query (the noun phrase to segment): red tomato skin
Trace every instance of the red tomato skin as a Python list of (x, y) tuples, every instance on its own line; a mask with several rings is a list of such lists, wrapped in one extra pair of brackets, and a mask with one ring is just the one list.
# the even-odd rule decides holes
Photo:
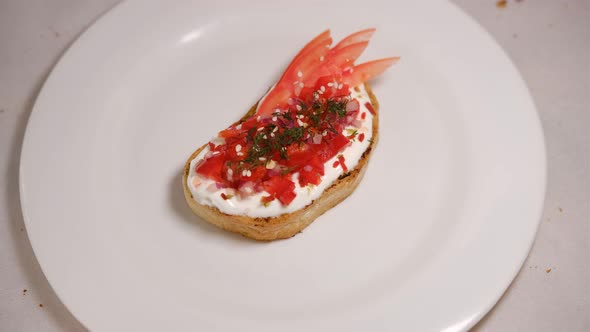
[(195, 168), (196, 173), (204, 176), (217, 182), (223, 182), (222, 171), (224, 163), (224, 158), (220, 155), (216, 155), (218, 156), (213, 156), (205, 160), (203, 160), (196, 165)]

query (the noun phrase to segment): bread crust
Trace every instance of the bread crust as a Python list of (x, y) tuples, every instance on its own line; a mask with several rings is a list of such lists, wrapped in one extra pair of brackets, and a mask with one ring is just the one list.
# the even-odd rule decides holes
[[(364, 176), (371, 154), (378, 142), (379, 123), (378, 114), (379, 104), (369, 85), (365, 82), (365, 87), (376, 114), (372, 121), (372, 138), (368, 147), (362, 155), (356, 167), (343, 174), (327, 188), (323, 192), (321, 196), (303, 208), (290, 213), (287, 213), (272, 217), (251, 217), (240, 215), (233, 215), (227, 214), (214, 207), (200, 204), (195, 200), (188, 186), (188, 178), (190, 170), (190, 163), (207, 145), (206, 143), (198, 149), (190, 156), (185, 165), (182, 179), (185, 199), (194, 213), (206, 221), (225, 230), (241, 234), (246, 237), (261, 241), (268, 241), (289, 238), (297, 234), (310, 224), (318, 217), (344, 200), (354, 191)], [(238, 123), (253, 115), (256, 109), (256, 104), (240, 119)]]

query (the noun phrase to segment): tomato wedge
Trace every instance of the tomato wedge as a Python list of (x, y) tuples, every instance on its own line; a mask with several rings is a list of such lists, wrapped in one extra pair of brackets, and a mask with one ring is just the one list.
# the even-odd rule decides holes
[(289, 98), (295, 95), (306, 85), (309, 85), (309, 79), (328, 53), (332, 40), (330, 36), (330, 31), (328, 30), (319, 35), (306, 45), (295, 57), (285, 71), (277, 84), (272, 89), (260, 104), (257, 111), (257, 115), (270, 115), (277, 109), (284, 109)]
[(335, 51), (333, 49), (328, 56), (327, 60), (320, 67), (320, 68), (313, 73), (309, 80), (315, 82), (319, 77), (331, 75), (334, 76), (340, 76), (345, 68), (353, 66), (354, 62), (362, 53), (368, 45), (368, 41), (365, 41), (348, 45)]
[(357, 65), (352, 68), (354, 70), (344, 73), (342, 78), (343, 82), (351, 86), (357, 86), (379, 75), (399, 60), (399, 57), (389, 57), (391, 58), (386, 58), (372, 61)]
[(265, 115), (269, 115), (276, 111), (276, 109), (280, 109), (283, 108), (287, 101), (293, 94), (292, 90), (288, 89), (283, 86), (277, 86), (272, 89), (260, 103), (257, 110), (256, 115), (264, 116)]
[(339, 49), (347, 46), (353, 44), (361, 42), (368, 42), (376, 30), (375, 28), (370, 28), (368, 29), (362, 30), (354, 33), (346, 37), (339, 42), (332, 50), (333, 51), (339, 50)]
[(326, 43), (331, 44), (330, 30), (329, 29), (316, 36), (314, 39), (304, 46), (294, 58), (285, 71), (283, 75), (279, 80), (279, 82), (285, 81), (285, 76), (295, 71), (294, 69), (297, 64), (301, 59), (309, 54), (312, 49), (319, 45), (325, 45)]
[[(370, 39), (375, 31), (374, 27), (353, 33), (344, 38), (330, 50), (332, 40), (329, 30), (324, 31), (309, 42), (297, 53), (277, 83), (260, 103), (256, 115), (270, 115), (278, 109), (282, 111), (287, 108), (287, 101), (293, 97), (299, 97), (304, 89), (308, 87), (314, 87), (319, 78), (325, 76), (343, 77), (343, 83), (352, 86), (356, 86), (380, 74), (396, 62), (400, 58), (389, 58), (367, 62), (353, 67), (354, 62), (366, 48)], [(350, 67), (352, 71), (346, 69)]]

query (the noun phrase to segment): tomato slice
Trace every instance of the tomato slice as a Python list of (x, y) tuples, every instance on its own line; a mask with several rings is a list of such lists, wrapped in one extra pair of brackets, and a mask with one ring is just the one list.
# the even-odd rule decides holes
[(283, 80), (287, 73), (292, 73), (294, 70), (294, 68), (300, 59), (307, 55), (307, 54), (318, 45), (324, 45), (329, 40), (330, 40), (329, 44), (331, 44), (330, 30), (328, 29), (317, 36), (305, 45), (293, 59), (279, 80), (279, 82), (283, 81)]
[(262, 101), (259, 105), (257, 111), (256, 115), (269, 115), (273, 113), (277, 108), (279, 109), (283, 108), (287, 101), (292, 95), (292, 90), (282, 86), (277, 85), (272, 89)]
[[(374, 27), (356, 32), (346, 37), (330, 50), (332, 40), (329, 30), (324, 31), (309, 42), (301, 49), (288, 66), (278, 82), (261, 102), (257, 111), (257, 115), (270, 115), (278, 109), (283, 110), (287, 108), (287, 100), (294, 96), (298, 97), (309, 87), (313, 87), (320, 77), (327, 76), (343, 77), (343, 83), (352, 86), (356, 86), (375, 77), (380, 74), (396, 62), (399, 58), (389, 58), (368, 62), (352, 67), (352, 71), (344, 71), (347, 67), (351, 67), (367, 46), (370, 39), (375, 31)], [(225, 133), (230, 135), (233, 133)]]
[(287, 68), (279, 81), (263, 100), (259, 106), (257, 112), (258, 115), (270, 115), (277, 109), (284, 109), (290, 96), (298, 95), (297, 91), (301, 91), (302, 86), (310, 86), (310, 79), (315, 71), (323, 61), (329, 51), (332, 39), (329, 35), (329, 29), (326, 36), (325, 32), (306, 45), (293, 60)]
[(357, 86), (379, 75), (399, 60), (399, 57), (392, 57), (371, 61), (358, 65), (354, 66), (352, 71), (348, 71), (343, 74), (342, 78), (343, 82), (351, 86)]
[(363, 41), (365, 42), (354, 43), (333, 51), (329, 58), (330, 61), (339, 68), (342, 69), (349, 65), (352, 65), (357, 58), (361, 55), (368, 45), (368, 41)]
[(365, 41), (345, 46), (335, 51), (330, 51), (325, 62), (315, 71), (309, 79), (311, 81), (316, 81), (318, 77), (327, 76), (340, 76), (345, 68), (353, 66), (354, 62), (362, 53), (368, 45), (368, 41)]
[(348, 36), (343, 39), (335, 46), (334, 45), (333, 51), (334, 51), (352, 44), (366, 41), (368, 42), (376, 30), (375, 28), (371, 28), (363, 30), (354, 33)]

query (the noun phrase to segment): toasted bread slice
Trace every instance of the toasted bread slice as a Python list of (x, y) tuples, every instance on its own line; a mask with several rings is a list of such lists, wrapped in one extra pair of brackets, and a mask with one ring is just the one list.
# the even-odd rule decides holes
[[(225, 230), (237, 233), (256, 240), (267, 241), (289, 238), (300, 232), (318, 217), (348, 197), (356, 188), (362, 179), (368, 164), (371, 154), (377, 143), (379, 123), (378, 116), (379, 104), (368, 83), (364, 84), (375, 112), (372, 124), (372, 139), (368, 147), (362, 155), (356, 167), (343, 174), (326, 189), (320, 197), (301, 209), (273, 217), (255, 218), (242, 215), (229, 215), (214, 207), (200, 204), (195, 200), (188, 186), (188, 179), (191, 161), (208, 145), (203, 145), (192, 154), (185, 164), (183, 175), (183, 185), (186, 201), (194, 213), (206, 221)], [(243, 121), (253, 115), (256, 110), (255, 104), (238, 123)]]

